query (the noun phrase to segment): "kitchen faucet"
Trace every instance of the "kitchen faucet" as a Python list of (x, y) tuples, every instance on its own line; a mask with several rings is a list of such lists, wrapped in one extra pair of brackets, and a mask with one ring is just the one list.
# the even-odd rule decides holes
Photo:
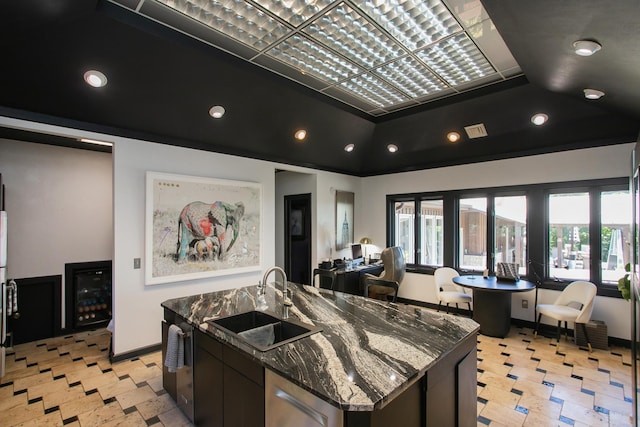
[(283, 310), (282, 317), (287, 320), (288, 316), (288, 310), (293, 304), (291, 300), (288, 296), (289, 291), (288, 288), (287, 276), (283, 269), (277, 266), (273, 266), (265, 271), (262, 281), (263, 290), (266, 286), (268, 277), (271, 272), (278, 272), (281, 274), (283, 281)]

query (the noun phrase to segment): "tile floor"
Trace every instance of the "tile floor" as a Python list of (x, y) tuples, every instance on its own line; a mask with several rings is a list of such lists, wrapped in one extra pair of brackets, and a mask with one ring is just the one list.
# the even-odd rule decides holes
[[(159, 352), (112, 364), (108, 358), (109, 332), (104, 329), (14, 346), (7, 358), (7, 373), (0, 383), (0, 426), (160, 426), (174, 427), (191, 425), (162, 387), (162, 360)], [(533, 340), (532, 330), (513, 327), (508, 337), (501, 339), (478, 335), (478, 426), (631, 426), (631, 368), (630, 350), (625, 348), (595, 349), (591, 354), (569, 342), (561, 341), (561, 355), (556, 354), (555, 340), (543, 337)]]

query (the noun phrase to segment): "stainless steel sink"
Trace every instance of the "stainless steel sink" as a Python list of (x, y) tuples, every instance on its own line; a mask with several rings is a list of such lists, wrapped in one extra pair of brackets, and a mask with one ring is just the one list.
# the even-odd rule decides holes
[(267, 351), (282, 345), (304, 338), (321, 331), (322, 328), (294, 321), (290, 319), (284, 320), (274, 314), (260, 311), (251, 311), (247, 312), (206, 321), (211, 325), (237, 337), (253, 347), (261, 351)]

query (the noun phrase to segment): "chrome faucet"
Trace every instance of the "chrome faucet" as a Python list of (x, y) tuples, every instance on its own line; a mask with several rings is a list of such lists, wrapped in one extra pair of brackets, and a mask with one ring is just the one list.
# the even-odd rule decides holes
[(271, 272), (278, 272), (281, 274), (283, 281), (283, 312), (282, 317), (287, 320), (288, 316), (288, 310), (293, 304), (289, 296), (287, 276), (283, 269), (277, 266), (275, 266), (266, 270), (263, 276), (262, 284), (263, 288), (267, 286), (267, 279)]

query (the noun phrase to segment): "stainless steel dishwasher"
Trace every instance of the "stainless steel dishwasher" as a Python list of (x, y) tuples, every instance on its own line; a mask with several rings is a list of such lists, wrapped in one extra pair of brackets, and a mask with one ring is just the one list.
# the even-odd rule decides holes
[(326, 427), (343, 427), (343, 411), (335, 407), (278, 375), (265, 368), (265, 427), (313, 427), (317, 426)]

